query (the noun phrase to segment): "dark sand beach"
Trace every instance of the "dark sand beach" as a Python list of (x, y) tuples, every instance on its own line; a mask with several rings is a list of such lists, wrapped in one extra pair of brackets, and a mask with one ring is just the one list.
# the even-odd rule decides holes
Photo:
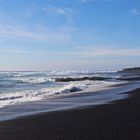
[(0, 140), (140, 140), (140, 89), (134, 90), (136, 91), (129, 92), (130, 98), (110, 103), (111, 104), (96, 106), (98, 107), (89, 107), (82, 109), (77, 109), (66, 111), (47, 113), (31, 116), (15, 119), (13, 120), (0, 122)]

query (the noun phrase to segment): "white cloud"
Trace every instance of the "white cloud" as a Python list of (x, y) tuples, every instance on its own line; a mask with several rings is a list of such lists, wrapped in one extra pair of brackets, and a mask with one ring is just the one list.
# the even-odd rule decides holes
[(48, 13), (56, 15), (61, 15), (67, 17), (68, 19), (71, 18), (73, 11), (72, 9), (68, 8), (61, 8), (50, 5), (48, 5), (44, 7), (41, 7), (42, 10)]
[[(108, 48), (105, 46), (101, 48), (102, 47), (93, 46), (94, 49), (86, 49), (78, 48), (77, 50), (73, 50), (65, 52), (61, 51), (63, 52), (56, 51), (50, 52), (46, 52), (40, 51), (39, 54), (44, 55), (48, 54), (49, 55), (54, 56), (52, 55), (59, 56), (68, 56), (70, 59), (70, 57), (77, 58), (103, 58), (107, 59), (105, 58), (120, 57), (132, 57), (136, 56), (140, 57), (140, 48), (118, 48), (120, 49), (114, 48)], [(86, 47), (84, 48), (86, 48), (90, 47), (88, 46)], [(91, 46), (90, 48), (92, 48)]]
[(118, 48), (119, 49), (115, 48), (109, 48), (105, 47), (107, 48), (103, 47), (105, 48), (98, 48), (87, 50), (82, 51), (78, 52), (79, 51), (75, 52), (74, 51), (74, 55), (78, 57), (89, 58), (102, 57), (106, 58), (107, 57), (123, 57), (121, 56), (126, 57), (140, 56), (140, 48), (120, 48), (122, 49)]
[(82, 3), (86, 3), (89, 2), (94, 1), (107, 2), (116, 2), (121, 1), (119, 2), (123, 1), (121, 2), (126, 1), (128, 0), (79, 0), (81, 4)]
[(0, 36), (3, 37), (7, 37), (14, 38), (15, 37), (22, 38), (20, 37), (25, 38), (29, 38), (35, 40), (45, 40), (43, 39), (48, 40), (47, 36), (42, 36), (29, 31), (27, 31), (27, 30), (12, 26), (0, 26)]
[(140, 14), (138, 10), (136, 8), (132, 8), (130, 11), (132, 15), (137, 16)]
[(86, 3), (94, 0), (80, 0), (80, 3)]
[(40, 31), (29, 31), (29, 30), (24, 28), (11, 26), (6, 26), (6, 25), (4, 26), (0, 26), (0, 38), (3, 39), (20, 39), (35, 40), (51, 42), (66, 42), (70, 40), (71, 40), (72, 35), (71, 37), (71, 33), (73, 31), (68, 29), (72, 29), (68, 27), (66, 29), (66, 27), (64, 28), (60, 28), (54, 31), (48, 30), (47, 30), (43, 32), (42, 30)]
[(39, 50), (36, 51), (25, 49), (21, 47), (15, 47), (11, 46), (9, 47), (1, 48), (0, 55), (0, 56), (4, 55), (4, 56), (8, 55), (9, 56), (15, 56), (19, 55), (22, 56), (20, 55), (28, 56), (32, 56), (30, 55), (35, 56), (44, 56), (49, 55), (49, 52), (45, 51), (37, 51)]

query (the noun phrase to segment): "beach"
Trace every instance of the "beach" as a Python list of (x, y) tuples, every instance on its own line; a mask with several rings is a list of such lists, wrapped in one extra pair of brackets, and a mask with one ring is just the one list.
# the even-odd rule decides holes
[(84, 108), (80, 108), (63, 111), (58, 111), (47, 113), (41, 113), (37, 115), (28, 116), (15, 119), (7, 121), (0, 122), (0, 139), (3, 140), (122, 140), (139, 140), (140, 138), (140, 89), (136, 89), (136, 90), (129, 92), (129, 98), (117, 101), (108, 103), (110, 104), (95, 106), (88, 106)]
[(0, 93), (0, 140), (140, 140), (140, 47), (140, 0), (0, 0)]

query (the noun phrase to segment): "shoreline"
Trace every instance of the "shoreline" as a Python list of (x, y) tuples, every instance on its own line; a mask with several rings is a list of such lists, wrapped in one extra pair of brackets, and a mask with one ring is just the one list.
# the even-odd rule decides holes
[(123, 93), (139, 88), (139, 84), (140, 82), (134, 82), (128, 83), (119, 84), (110, 86), (107, 86), (99, 90), (99, 89), (93, 90), (95, 89), (90, 88), (84, 91), (78, 92), (75, 93), (75, 92), (70, 93), (67, 95), (64, 94), (62, 97), (62, 94), (59, 98), (59, 95), (55, 97), (50, 100), (38, 101), (33, 102), (29, 102), (17, 105), (9, 106), (5, 107), (0, 109), (0, 122), (2, 121), (11, 120), (22, 117), (30, 116), (43, 113), (53, 112), (58, 111), (62, 111), (69, 110), (77, 108), (84, 108), (87, 106), (96, 106), (104, 104), (108, 104), (109, 102), (116, 101), (122, 99), (128, 98), (128, 95), (126, 94), (119, 94), (123, 92), (125, 92)]
[(5, 121), (16, 119), (20, 118), (25, 117), (46, 113), (59, 112), (63, 111), (72, 110), (79, 108), (86, 108), (92, 106), (98, 106), (102, 105), (109, 104), (114, 101), (118, 101), (119, 100), (128, 98), (130, 96), (127, 94), (121, 94), (119, 93), (124, 93), (135, 90), (135, 89), (139, 88), (139, 86), (140, 82), (128, 82), (122, 84), (110, 86), (107, 87), (99, 90), (93, 91), (93, 89), (92, 88), (86, 91), (78, 92), (75, 94), (74, 92), (69, 94), (69, 96), (61, 95), (61, 97), (59, 99), (58, 97), (51, 100), (47, 100), (36, 102), (38, 101), (33, 102), (29, 102), (29, 103), (10, 106), (0, 109), (0, 122)]
[(27, 116), (7, 121), (0, 122), (0, 139), (5, 140), (18, 140), (22, 139), (31, 140), (42, 140), (46, 139), (53, 140), (61, 140), (65, 139), (70, 140), (70, 139), (77, 140), (87, 140), (91, 139), (100, 140), (104, 139), (109, 140), (109, 139), (118, 140), (131, 140), (135, 139), (136, 140), (140, 139), (140, 109), (139, 111), (140, 105), (140, 88), (135, 90), (127, 93), (130, 95), (128, 99), (124, 99), (112, 102), (108, 104), (95, 106), (91, 106), (84, 108), (78, 108), (70, 110), (62, 111), (58, 111), (46, 113), (37, 114), (32, 116)]

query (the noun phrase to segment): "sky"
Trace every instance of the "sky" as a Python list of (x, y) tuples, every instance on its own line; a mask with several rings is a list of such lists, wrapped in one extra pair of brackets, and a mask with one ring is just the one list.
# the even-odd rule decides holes
[(48, 70), (116, 70), (128, 67), (140, 66), (140, 0), (0, 0), (0, 71), (23, 70), (33, 70), (37, 71)]

